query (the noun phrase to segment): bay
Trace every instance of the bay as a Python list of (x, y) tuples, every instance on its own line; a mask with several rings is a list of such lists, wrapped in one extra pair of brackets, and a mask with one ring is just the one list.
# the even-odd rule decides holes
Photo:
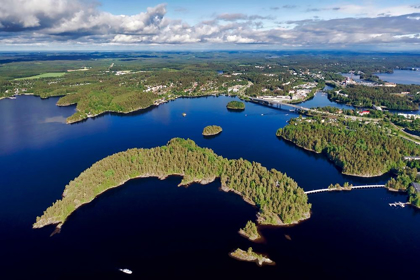
[[(219, 191), (219, 181), (204, 186), (195, 184), (187, 188), (177, 188), (180, 178), (172, 177), (162, 181), (154, 178), (134, 180), (107, 192), (74, 213), (64, 226), (61, 233), (50, 237), (53, 227), (34, 230), (31, 225), (39, 215), (61, 195), (66, 184), (95, 162), (113, 153), (136, 147), (148, 148), (166, 144), (173, 137), (191, 138), (200, 146), (211, 148), (218, 154), (228, 158), (242, 158), (259, 162), (267, 168), (275, 168), (293, 178), (306, 190), (324, 188), (331, 184), (349, 182), (355, 185), (383, 183), (388, 179), (388, 175), (375, 178), (359, 178), (342, 175), (338, 169), (322, 155), (313, 154), (277, 138), (274, 133), (296, 114), (246, 102), (246, 110), (239, 113), (226, 111), (227, 102), (238, 99), (224, 96), (176, 100), (154, 108), (127, 115), (108, 114), (73, 125), (67, 125), (62, 121), (74, 112), (74, 107), (59, 108), (55, 106), (57, 97), (44, 100), (31, 96), (18, 96), (16, 100), (0, 100), (0, 238), (2, 245), (0, 271), (3, 279), (70, 279), (81, 278), (119, 279), (127, 276), (118, 271), (119, 267), (132, 269), (134, 278), (157, 278), (182, 276), (186, 278), (209, 277), (241, 277), (245, 279), (260, 277), (275, 277), (291, 278), (320, 277), (331, 279), (410, 277), (416, 276), (415, 270), (406, 268), (415, 267), (420, 256), (420, 241), (417, 235), (420, 229), (420, 212), (410, 207), (392, 208), (387, 203), (406, 200), (406, 196), (381, 189), (355, 190), (351, 192), (313, 194), (308, 197), (312, 205), (312, 218), (298, 225), (284, 228), (262, 227), (265, 243), (254, 244), (241, 237), (237, 232), (249, 219), (255, 219), (256, 209), (234, 194)], [(259, 268), (255, 264), (240, 262), (230, 258), (227, 254), (239, 247), (246, 250), (251, 245), (256, 252), (267, 253), (278, 265)], [(218, 136), (207, 140), (200, 134), (206, 125), (220, 125), (224, 131)]]

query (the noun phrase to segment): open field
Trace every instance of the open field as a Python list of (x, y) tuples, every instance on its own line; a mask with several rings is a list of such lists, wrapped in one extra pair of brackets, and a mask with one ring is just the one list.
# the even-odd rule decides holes
[(17, 81), (20, 80), (28, 80), (33, 79), (48, 78), (52, 78), (61, 77), (65, 75), (67, 73), (61, 72), (57, 73), (45, 73), (33, 76), (21, 78), (13, 79)]

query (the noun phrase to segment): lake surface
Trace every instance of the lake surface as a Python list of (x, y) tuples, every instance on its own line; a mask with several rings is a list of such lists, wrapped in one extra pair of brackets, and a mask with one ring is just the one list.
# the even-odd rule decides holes
[[(327, 106), (336, 107), (342, 109), (350, 109), (350, 110), (354, 109), (354, 107), (343, 104), (338, 103), (331, 101), (328, 99), (328, 95), (327, 93), (322, 91), (319, 91), (315, 93), (314, 97), (307, 101), (298, 104), (300, 105), (307, 108), (312, 108), (323, 107)], [(331, 89), (331, 88), (327, 86), (327, 87)]]
[(357, 82), (361, 82), (362, 80), (360, 79), (360, 75), (353, 74), (349, 73), (341, 73), (339, 74), (345, 77), (350, 78), (351, 78), (355, 81)]
[[(419, 85), (420, 83), (420, 72), (419, 70), (415, 71), (407, 70), (399, 70), (395, 69), (393, 73), (375, 73), (375, 75), (379, 77), (382, 80), (388, 82), (403, 84), (415, 84)], [(357, 82), (361, 82), (364, 81), (360, 79), (360, 75), (357, 75), (349, 73), (341, 73), (339, 74), (345, 77), (352, 78)]]
[(394, 72), (392, 73), (378, 73), (374, 74), (377, 75), (381, 80), (394, 83), (405, 84), (415, 84), (420, 85), (420, 71), (402, 70), (394, 70)]
[[(195, 184), (187, 188), (177, 188), (180, 178), (172, 177), (162, 181), (154, 178), (133, 180), (121, 187), (108, 191), (92, 202), (76, 211), (64, 225), (61, 233), (50, 237), (54, 226), (36, 230), (31, 228), (34, 219), (56, 200), (60, 198), (66, 184), (95, 162), (113, 153), (136, 147), (148, 148), (166, 144), (173, 137), (189, 138), (227, 158), (242, 158), (259, 162), (268, 168), (275, 168), (294, 178), (304, 190), (324, 188), (333, 183), (351, 182), (355, 185), (385, 182), (390, 177), (358, 178), (343, 175), (323, 156), (305, 151), (277, 138), (274, 133), (296, 114), (246, 102), (246, 111), (238, 113), (227, 111), (225, 106), (231, 97), (213, 97), (178, 100), (127, 116), (109, 114), (74, 125), (66, 125), (63, 121), (75, 111), (74, 107), (60, 108), (55, 106), (57, 98), (44, 100), (30, 96), (20, 96), (15, 100), (0, 100), (0, 234), (1, 246), (0, 279), (123, 279), (127, 278), (156, 279), (182, 276), (186, 278), (265, 278), (299, 279), (306, 278), (323, 279), (390, 278), (417, 277), (416, 269), (420, 255), (420, 212), (410, 207), (392, 209), (387, 203), (406, 200), (406, 196), (381, 189), (355, 190), (351, 192), (314, 194), (309, 196), (312, 206), (312, 217), (299, 225), (285, 228), (263, 227), (261, 231), (266, 241), (256, 245), (241, 237), (237, 232), (249, 219), (255, 219), (256, 209), (234, 194), (219, 191), (220, 183), (216, 181), (206, 186)], [(250, 245), (255, 251), (268, 254), (278, 265), (259, 268), (253, 263), (238, 262), (227, 255), (238, 247), (246, 250)], [(205, 139), (201, 134), (203, 127), (214, 124), (223, 127), (223, 132), (215, 138)], [(131, 276), (120, 273), (117, 268), (129, 268), (134, 272)], [(318, 102), (317, 96), (311, 102)]]

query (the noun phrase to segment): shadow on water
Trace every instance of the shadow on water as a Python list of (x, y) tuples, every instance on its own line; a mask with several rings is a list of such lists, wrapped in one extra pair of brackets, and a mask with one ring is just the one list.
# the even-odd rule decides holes
[(205, 139), (208, 139), (209, 140), (217, 137), (223, 133), (224, 132), (219, 132), (221, 133), (218, 133), (214, 135), (203, 135), (204, 140)]
[(241, 113), (245, 111), (245, 109), (234, 109), (226, 108), (229, 112), (234, 113)]
[(86, 122), (91, 119), (92, 120), (99, 119), (103, 118), (107, 116), (126, 117), (134, 117), (142, 115), (147, 113), (158, 107), (155, 105), (153, 105), (144, 109), (139, 109), (135, 111), (128, 113), (109, 112), (105, 112), (93, 117), (90, 117), (77, 122), (71, 124), (71, 125), (75, 125), (80, 124)]
[[(114, 275), (119, 278), (125, 275), (118, 272), (118, 268), (126, 267), (131, 269), (134, 275), (154, 279), (180, 273), (188, 278), (206, 271), (206, 275), (218, 276), (222, 271), (224, 275), (241, 275), (245, 272), (252, 275), (257, 275), (259, 269), (255, 264), (251, 265), (236, 261), (228, 257), (228, 253), (239, 247), (246, 249), (252, 244), (239, 235), (238, 230), (245, 225), (247, 220), (255, 219), (256, 209), (232, 192), (227, 193), (220, 191), (220, 179), (207, 185), (193, 184), (186, 188), (177, 187), (181, 179), (177, 176), (171, 176), (162, 181), (152, 178), (131, 180), (122, 186), (108, 191), (70, 216), (61, 233), (54, 237), (57, 246), (69, 253), (63, 258), (52, 263), (59, 263), (60, 274), (67, 270), (64, 279), (75, 277), (80, 270), (89, 275)], [(70, 270), (64, 266), (68, 263), (76, 263), (77, 269)], [(82, 251), (89, 246), (89, 253), (75, 257), (78, 251)], [(265, 246), (256, 244), (255, 248), (263, 252)], [(68, 239), (80, 241), (75, 244), (67, 244)], [(79, 268), (84, 262), (89, 263), (89, 268)], [(97, 259), (91, 259), (94, 254)]]

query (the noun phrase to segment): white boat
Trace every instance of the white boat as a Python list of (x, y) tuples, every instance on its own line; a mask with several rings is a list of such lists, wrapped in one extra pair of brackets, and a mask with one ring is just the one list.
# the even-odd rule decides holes
[(124, 269), (118, 269), (122, 272), (128, 274), (132, 274), (132, 271), (126, 268)]
[(12, 96), (7, 98), (15, 100), (17, 98), (14, 96)]

